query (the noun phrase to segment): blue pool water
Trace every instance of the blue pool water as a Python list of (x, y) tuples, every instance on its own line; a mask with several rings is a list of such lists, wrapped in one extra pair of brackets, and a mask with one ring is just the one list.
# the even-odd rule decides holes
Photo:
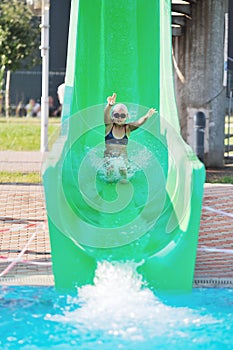
[(233, 289), (195, 289), (189, 294), (172, 296), (158, 295), (143, 285), (141, 278), (135, 271), (135, 267), (131, 265), (102, 263), (98, 267), (95, 278), (95, 284), (82, 287), (77, 290), (77, 295), (71, 296), (57, 293), (53, 287), (0, 287), (0, 349), (26, 349), (30, 350), (39, 349), (78, 349), (82, 350), (101, 349), (125, 349), (129, 350), (166, 349), (178, 350), (195, 349), (233, 349)]

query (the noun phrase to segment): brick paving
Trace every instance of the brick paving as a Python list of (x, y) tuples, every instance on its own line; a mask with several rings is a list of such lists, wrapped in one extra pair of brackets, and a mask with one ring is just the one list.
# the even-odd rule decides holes
[(205, 184), (204, 198), (199, 235), (195, 274), (195, 283), (198, 285), (207, 285), (216, 286), (220, 285), (233, 287), (233, 185), (215, 185)]
[(4, 272), (15, 260), (25, 250), (18, 262), (12, 266), (4, 275), (0, 277), (0, 284), (53, 284), (51, 265), (51, 258), (44, 199), (43, 189), (41, 185), (9, 185), (0, 185), (0, 274)]
[[(50, 249), (45, 207), (43, 188), (41, 185), (26, 185), (2, 184), (0, 187), (0, 274), (8, 269), (7, 273), (0, 277), (0, 284), (4, 285), (15, 284), (32, 284), (47, 285), (53, 284)], [(200, 229), (195, 274), (194, 286), (222, 286), (233, 287), (233, 185), (212, 185), (206, 184), (205, 187), (203, 208)], [(20, 260), (15, 264), (16, 258)], [(25, 250), (24, 254), (20, 253)]]

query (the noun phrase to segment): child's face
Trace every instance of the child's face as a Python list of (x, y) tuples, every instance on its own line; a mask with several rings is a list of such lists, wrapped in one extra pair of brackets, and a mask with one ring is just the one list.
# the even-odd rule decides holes
[(117, 110), (114, 110), (112, 114), (112, 119), (114, 123), (120, 125), (124, 125), (126, 121), (127, 115), (126, 110), (121, 108), (122, 109)]

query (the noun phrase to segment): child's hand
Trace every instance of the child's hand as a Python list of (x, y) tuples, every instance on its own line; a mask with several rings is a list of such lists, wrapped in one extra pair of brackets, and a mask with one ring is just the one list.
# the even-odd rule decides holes
[(113, 95), (108, 97), (107, 100), (108, 104), (112, 106), (113, 104), (114, 106), (116, 99), (116, 95), (117, 97), (116, 93), (113, 93)]
[(148, 119), (149, 118), (154, 114), (156, 113), (156, 109), (152, 108), (148, 110), (150, 111), (147, 112)]

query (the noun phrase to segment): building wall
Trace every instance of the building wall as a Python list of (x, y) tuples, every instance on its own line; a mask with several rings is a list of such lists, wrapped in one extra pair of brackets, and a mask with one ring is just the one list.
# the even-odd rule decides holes
[(190, 121), (194, 114), (193, 111), (198, 110), (204, 111), (208, 117), (207, 126), (208, 144), (205, 150), (205, 164), (210, 167), (222, 167), (224, 158), (224, 132), (226, 101), (226, 89), (223, 85), (224, 57), (224, 23), (225, 13), (228, 9), (228, 0), (198, 0), (192, 7), (192, 20), (187, 22), (185, 33), (183, 36), (173, 38), (173, 47), (175, 59), (178, 69), (176, 69), (174, 74), (178, 108), (179, 111), (182, 133), (185, 140), (190, 140), (190, 133), (194, 133), (194, 125)]

